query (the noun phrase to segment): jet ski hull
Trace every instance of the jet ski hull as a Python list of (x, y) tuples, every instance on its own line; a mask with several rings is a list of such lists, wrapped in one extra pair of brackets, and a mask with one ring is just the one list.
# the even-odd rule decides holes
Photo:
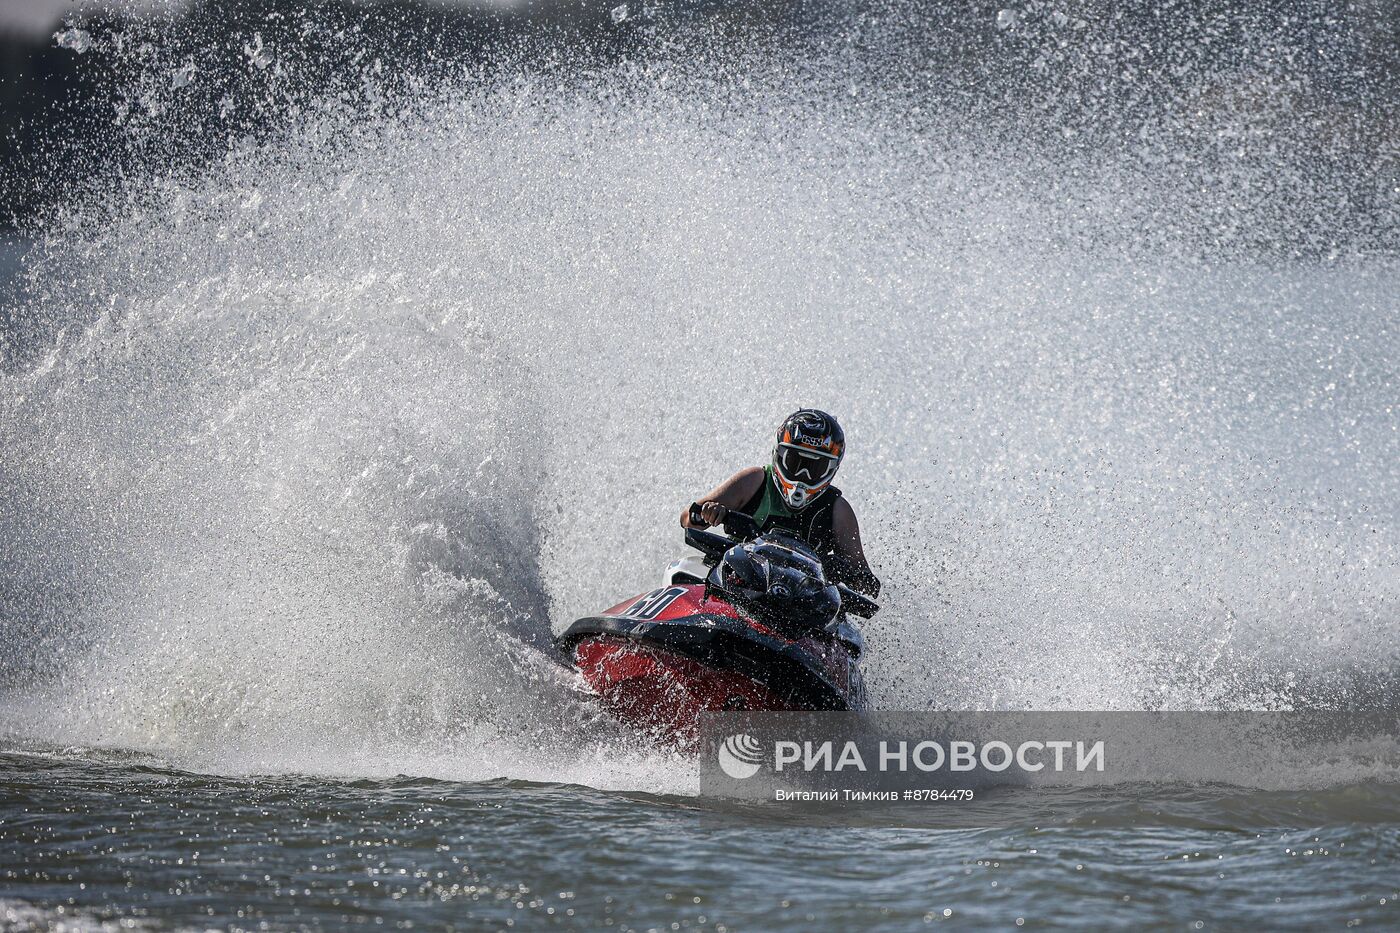
[(634, 598), (599, 615), (578, 620), (555, 639), (604, 708), (619, 720), (656, 736), (685, 742), (695, 737), (702, 713), (731, 710), (854, 710), (864, 706), (864, 687), (854, 653), (839, 642), (820, 634), (795, 640), (784, 638), (697, 584), (678, 584)]
[(644, 732), (686, 739), (696, 735), (700, 713), (714, 710), (760, 710), (785, 708), (782, 699), (757, 681), (730, 671), (715, 670), (683, 656), (613, 636), (606, 635), (581, 639), (574, 652), (575, 665), (603, 707), (615, 718)]

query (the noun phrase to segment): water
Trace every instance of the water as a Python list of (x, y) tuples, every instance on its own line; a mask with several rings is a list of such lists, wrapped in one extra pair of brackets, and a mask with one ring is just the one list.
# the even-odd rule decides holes
[[(1393, 925), (1396, 921), (1400, 794), (1394, 785), (1259, 795), (1225, 787), (1143, 788), (1124, 797), (1079, 791), (1056, 802), (1079, 815), (1061, 825), (1009, 830), (958, 830), (860, 825), (817, 829), (791, 819), (760, 819), (682, 797), (503, 779), (469, 783), (413, 778), (331, 781), (300, 776), (246, 779), (189, 774), (144, 757), (68, 749), (39, 756), (5, 755), (0, 765), (6, 799), (6, 919), (11, 925), (66, 920), (81, 928), (121, 918), (174, 927), (348, 925), (477, 929), (566, 927), (633, 929), (905, 929), (931, 924), (1049, 927), (1126, 926), (1307, 928), (1327, 924)], [(18, 904), (59, 904), (64, 912), (28, 910)]]
[(410, 61), (381, 40), (295, 18), (244, 24), (224, 43), (185, 26), (130, 25), (121, 41), (93, 25), (83, 60), (110, 63), (111, 138), (37, 226), (0, 320), (0, 678), (4, 763), (0, 857), (8, 924), (92, 926), (120, 916), (156, 925), (543, 924), (759, 928), (954, 923), (1271, 926), (1395, 922), (1396, 785), (1349, 760), (1320, 760), (1306, 790), (1182, 786), (1070, 801), (1056, 826), (958, 832), (875, 823), (835, 830), (697, 799), (693, 763), (639, 743), (595, 713), (548, 653), (549, 627), (651, 586), (678, 546), (674, 515), (697, 491), (765, 456), (771, 426), (800, 404), (837, 412), (852, 444), (841, 478), (886, 588), (885, 609), (867, 628), (869, 689), (878, 708), (1396, 709), (1400, 399), (1393, 102), (1365, 19), (1192, 16), (1164, 42), (1147, 25), (989, 9), (976, 21), (878, 7), (756, 29), (744, 42), (630, 9), (620, 44), (545, 59), (509, 47), (490, 60)]

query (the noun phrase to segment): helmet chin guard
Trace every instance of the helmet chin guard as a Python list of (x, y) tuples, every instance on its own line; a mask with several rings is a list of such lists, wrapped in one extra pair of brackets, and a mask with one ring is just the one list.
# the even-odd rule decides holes
[(804, 487), (799, 485), (795, 485), (787, 489), (782, 489), (783, 498), (789, 506), (800, 509), (808, 500), (810, 496), (809, 491)]

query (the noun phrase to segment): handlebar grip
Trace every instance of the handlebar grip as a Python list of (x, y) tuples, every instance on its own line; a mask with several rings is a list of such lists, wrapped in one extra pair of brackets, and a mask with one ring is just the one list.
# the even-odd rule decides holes
[(864, 594), (854, 590), (843, 583), (837, 583), (836, 587), (841, 597), (843, 606), (848, 613), (868, 619), (873, 617), (880, 609), (879, 604)]
[[(757, 524), (751, 515), (731, 509), (727, 509), (722, 524), (732, 533), (737, 533), (742, 538), (751, 537), (758, 533)], [(689, 507), (688, 514), (691, 523), (699, 527), (709, 527), (700, 514), (701, 506), (699, 502), (692, 502)]]

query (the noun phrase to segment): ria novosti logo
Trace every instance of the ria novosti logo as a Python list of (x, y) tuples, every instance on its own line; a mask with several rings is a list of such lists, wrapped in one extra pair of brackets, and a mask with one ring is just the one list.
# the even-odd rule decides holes
[[(997, 739), (980, 744), (966, 740), (912, 742), (881, 740), (875, 748), (863, 747), (856, 741), (798, 741), (780, 740), (773, 743), (772, 765), (777, 776), (787, 772), (861, 773), (958, 772), (982, 771), (994, 774), (1010, 770), (1032, 773), (1044, 770), (1055, 772), (1105, 771), (1106, 741), (1061, 740), (1023, 741), (1014, 745)], [(758, 773), (767, 758), (762, 741), (747, 733), (734, 733), (720, 742), (716, 754), (721, 770), (732, 779), (747, 779)]]
[(718, 763), (725, 774), (734, 779), (745, 779), (751, 777), (757, 773), (763, 760), (759, 741), (750, 735), (743, 733), (728, 736), (720, 745), (717, 752)]

